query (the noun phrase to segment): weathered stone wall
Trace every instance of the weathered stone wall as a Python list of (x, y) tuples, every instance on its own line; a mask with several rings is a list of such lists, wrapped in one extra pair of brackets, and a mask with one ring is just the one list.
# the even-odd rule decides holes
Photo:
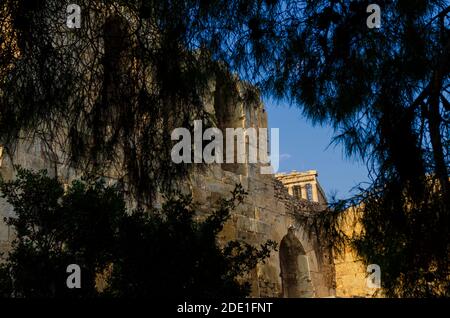
[(275, 199), (285, 205), (287, 217), (295, 224), (298, 229), (297, 235), (301, 235), (300, 242), (311, 245), (311, 257), (310, 255), (311, 263), (317, 265), (311, 268), (311, 274), (316, 282), (316, 287), (320, 290), (316, 296), (321, 297), (334, 296), (335, 282), (335, 275), (332, 252), (328, 249), (328, 245), (316, 232), (314, 228), (304, 228), (308, 222), (299, 222), (298, 219), (305, 219), (313, 217), (317, 213), (324, 209), (323, 204), (309, 201), (304, 199), (298, 199), (289, 194), (287, 190), (280, 181), (274, 180), (275, 190)]
[[(336, 297), (379, 297), (383, 295), (379, 290), (368, 287), (366, 270), (367, 266), (361, 258), (357, 254), (355, 250), (347, 244), (340, 253), (335, 255), (334, 261), (336, 274)], [(355, 207), (347, 209), (340, 223), (340, 228), (345, 235), (351, 237), (360, 233), (361, 229), (361, 225), (358, 221), (358, 208)]]
[[(226, 225), (220, 237), (222, 241), (233, 240), (243, 240), (254, 245), (259, 245), (271, 239), (280, 245), (287, 234), (289, 228), (295, 227), (294, 234), (305, 253), (290, 256), (296, 265), (291, 274), (293, 280), (298, 280), (296, 285), (300, 285), (300, 277), (306, 276), (305, 284), (310, 286), (309, 290), (298, 291), (297, 296), (312, 297), (325, 297), (334, 295), (334, 266), (331, 254), (322, 247), (314, 232), (304, 228), (297, 220), (296, 214), (311, 215), (321, 209), (321, 205), (292, 197), (284, 186), (271, 175), (265, 175), (260, 173), (261, 164), (252, 164), (246, 163), (233, 165), (225, 164), (219, 164), (207, 165), (206, 171), (193, 173), (187, 185), (193, 196), (195, 201), (199, 203), (200, 209), (206, 212), (211, 211), (220, 199), (229, 194), (239, 182), (249, 194), (242, 205), (238, 207)], [(262, 103), (246, 102), (244, 98), (239, 98), (247, 87), (239, 81), (232, 99), (225, 99), (220, 93), (220, 86), (216, 88), (215, 96), (212, 102), (215, 106), (210, 115), (215, 116), (220, 128), (267, 128), (267, 114)], [(270, 297), (290, 296), (284, 291), (279, 252), (273, 252), (266, 263), (258, 266), (252, 274), (252, 284), (253, 296)]]
[[(307, 215), (317, 210), (321, 206), (304, 200), (299, 200), (290, 196), (282, 184), (270, 175), (256, 175), (252, 176), (238, 175), (222, 169), (217, 165), (208, 166), (206, 171), (193, 174), (188, 184), (195, 202), (199, 202), (199, 209), (207, 213), (217, 207), (219, 199), (229, 195), (237, 183), (241, 183), (249, 194), (241, 205), (234, 212), (220, 235), (221, 241), (236, 240), (243, 240), (254, 245), (259, 245), (271, 239), (279, 244), (288, 233), (289, 227), (294, 226), (295, 235), (300, 242), (307, 256), (312, 287), (312, 292), (310, 296), (319, 297), (334, 296), (334, 270), (332, 260), (329, 253), (322, 249), (315, 236), (314, 232), (304, 229), (295, 218), (296, 213)], [(258, 266), (253, 275), (253, 296), (262, 297), (278, 297), (283, 296), (279, 251), (273, 253), (266, 263)]]
[[(243, 171), (250, 171), (248, 175), (238, 174), (222, 169), (219, 164), (207, 165), (204, 170), (193, 173), (186, 184), (194, 199), (199, 205), (199, 209), (205, 213), (209, 213), (217, 206), (219, 199), (228, 196), (238, 182), (242, 184), (249, 194), (242, 205), (238, 207), (220, 235), (221, 241), (234, 240), (243, 240), (251, 244), (259, 245), (269, 240), (273, 240), (279, 244), (288, 232), (288, 228), (292, 225), (296, 226), (295, 234), (305, 250), (309, 265), (310, 277), (312, 285), (312, 293), (308, 296), (322, 297), (334, 295), (333, 271), (329, 263), (328, 255), (321, 250), (315, 238), (299, 225), (295, 219), (295, 213), (313, 213), (319, 205), (303, 200), (298, 200), (290, 196), (282, 184), (270, 175), (260, 175), (258, 168), (250, 165)], [(279, 252), (273, 252), (271, 256), (266, 263), (257, 267), (251, 275), (253, 296), (276, 297), (282, 296), (282, 283), (280, 275), (280, 259)], [(54, 164), (50, 164), (41, 148), (37, 146), (32, 147), (22, 144), (17, 151), (14, 160), (14, 164), (20, 164), (23, 168), (48, 169), (50, 175), (65, 175), (68, 179), (71, 174), (62, 174), (63, 169)], [(7, 250), (13, 233), (3, 222), (3, 217), (12, 216), (13, 212), (11, 208), (4, 200), (0, 200), (0, 208), (2, 216), (0, 223), (0, 246), (1, 250)], [(14, 178), (13, 162), (6, 157), (0, 171), (5, 179)]]
[[(198, 203), (200, 211), (208, 214), (217, 206), (220, 199), (229, 196), (237, 183), (241, 183), (249, 194), (242, 205), (235, 210), (220, 236), (221, 241), (234, 240), (243, 240), (251, 244), (258, 245), (262, 244), (268, 240), (273, 240), (279, 244), (288, 232), (288, 228), (292, 225), (296, 226), (295, 234), (305, 250), (309, 265), (310, 277), (312, 285), (312, 293), (308, 296), (321, 297), (329, 296), (334, 294), (333, 270), (329, 263), (328, 255), (321, 250), (316, 239), (298, 224), (294, 217), (296, 213), (313, 213), (319, 206), (304, 200), (298, 200), (290, 196), (282, 184), (270, 175), (243, 175), (224, 170), (217, 164), (207, 166), (204, 170), (193, 173), (186, 183), (187, 189), (192, 193), (194, 201)], [(259, 297), (282, 297), (282, 283), (280, 275), (280, 259), (279, 252), (273, 252), (271, 256), (266, 263), (258, 266), (251, 275), (252, 289), (252, 295)], [(50, 174), (54, 169), (40, 153), (40, 149), (23, 148), (18, 150), (14, 163), (27, 168), (40, 169), (47, 168)], [(4, 200), (0, 200), (0, 209), (2, 216), (0, 223), (0, 249), (7, 250), (12, 236), (11, 230), (3, 223), (3, 217), (12, 216), (13, 212), (11, 208)], [(5, 178), (9, 179), (14, 177), (14, 171), (10, 160), (6, 158), (0, 171)], [(254, 167), (250, 167), (249, 171), (259, 171)]]
[[(260, 245), (271, 239), (284, 247), (273, 253), (265, 264), (258, 265), (249, 278), (252, 284), (252, 295), (258, 297), (326, 297), (335, 295), (334, 268), (329, 252), (320, 245), (320, 240), (312, 230), (303, 228), (296, 218), (297, 213), (307, 217), (319, 209), (320, 205), (292, 197), (283, 186), (273, 175), (260, 175), (260, 164), (242, 164), (211, 164), (192, 173), (189, 178), (180, 183), (180, 188), (191, 193), (201, 212), (209, 214), (223, 197), (228, 197), (238, 182), (249, 192), (244, 202), (233, 213), (220, 236), (222, 242), (229, 240), (243, 240), (251, 244)], [(261, 103), (246, 103), (244, 98), (240, 98), (246, 88), (243, 83), (236, 85), (233, 99), (225, 99), (220, 87), (215, 87), (209, 110), (216, 119), (220, 128), (267, 128), (267, 115)], [(20, 143), (12, 162), (7, 156), (0, 171), (6, 179), (14, 178), (13, 164), (19, 164), (24, 168), (47, 169), (50, 176), (56, 176), (67, 183), (78, 174), (63, 164), (64, 160), (47, 151), (39, 142), (27, 143)], [(0, 247), (6, 248), (11, 238), (11, 232), (0, 219)], [(12, 212), (4, 201), (0, 201), (1, 214), (8, 217)], [(284, 263), (284, 273), (280, 270)], [(247, 149), (251, 148), (247, 141)], [(219, 109), (222, 113), (218, 114)]]

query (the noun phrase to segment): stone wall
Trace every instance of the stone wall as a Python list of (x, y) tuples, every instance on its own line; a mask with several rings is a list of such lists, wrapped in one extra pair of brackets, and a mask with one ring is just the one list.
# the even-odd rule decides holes
[[(361, 258), (357, 254), (355, 250), (347, 244), (339, 254), (336, 253), (334, 259), (336, 275), (336, 297), (379, 297), (383, 295), (379, 290), (368, 287), (366, 270), (367, 266)], [(358, 221), (358, 208), (352, 207), (345, 211), (342, 219), (340, 223), (340, 228), (345, 235), (351, 237), (360, 233), (361, 229), (361, 225)]]
[[(324, 297), (334, 295), (333, 269), (330, 267), (328, 254), (323, 252), (314, 236), (299, 225), (295, 218), (296, 213), (308, 214), (318, 210), (319, 205), (303, 200), (298, 200), (290, 196), (282, 184), (270, 175), (248, 175), (238, 174), (222, 169), (218, 163), (192, 174), (184, 185), (184, 189), (192, 193), (194, 201), (198, 203), (200, 212), (209, 213), (218, 205), (218, 201), (224, 197), (229, 197), (236, 184), (240, 182), (249, 194), (243, 204), (236, 209), (220, 235), (220, 239), (223, 243), (228, 240), (243, 240), (251, 244), (258, 245), (262, 244), (268, 240), (272, 240), (280, 244), (282, 240), (288, 233), (289, 227), (295, 226), (295, 235), (301, 243), (306, 255), (309, 269), (309, 277), (311, 281), (311, 293), (305, 296), (318, 297)], [(279, 252), (274, 252), (265, 264), (260, 265), (251, 273), (252, 291), (252, 296), (261, 297), (278, 297), (283, 296)], [(51, 166), (46, 165), (46, 161), (39, 153), (22, 148), (17, 154), (13, 163), (20, 163), (23, 167), (37, 169), (46, 168), (52, 171)], [(12, 236), (11, 230), (4, 223), (2, 218), (0, 222), (0, 249), (7, 250)], [(5, 178), (14, 178), (14, 171), (10, 160), (4, 160), (3, 165), (0, 171)], [(4, 200), (0, 200), (0, 208), (2, 217), (14, 215), (12, 209)], [(254, 167), (249, 167), (248, 171), (259, 171)], [(308, 270), (308, 268), (301, 268), (302, 272)]]
[[(320, 240), (312, 230), (303, 227), (298, 221), (297, 215), (310, 216), (320, 209), (320, 205), (305, 200), (292, 197), (283, 186), (273, 175), (260, 175), (260, 164), (241, 163), (243, 164), (211, 164), (194, 170), (190, 176), (179, 185), (181, 189), (192, 194), (194, 201), (198, 204), (201, 214), (210, 213), (221, 198), (229, 197), (236, 184), (240, 183), (249, 193), (244, 202), (233, 213), (220, 236), (220, 241), (235, 240), (243, 240), (254, 245), (260, 245), (271, 239), (279, 244), (281, 251), (273, 252), (265, 264), (260, 265), (247, 277), (252, 285), (252, 297), (328, 297), (335, 295), (334, 269), (331, 254), (320, 244)], [(249, 103), (238, 96), (245, 94), (246, 84), (238, 83), (231, 99), (225, 99), (220, 87), (215, 86), (215, 93), (212, 94), (210, 111), (212, 116), (216, 116), (219, 128), (267, 128), (267, 115), (261, 103)], [(24, 142), (19, 144), (12, 160), (7, 156), (0, 171), (6, 179), (14, 178), (13, 164), (19, 164), (24, 168), (47, 169), (50, 176), (56, 176), (68, 182), (79, 174), (63, 164), (64, 160), (50, 152), (38, 142)], [(6, 249), (11, 238), (11, 232), (0, 219), (0, 248)], [(0, 199), (0, 209), (3, 216), (11, 216), (11, 208)], [(221, 115), (216, 114), (221, 110)], [(283, 263), (283, 274), (281, 269)]]
[[(312, 285), (310, 297), (326, 297), (334, 295), (334, 270), (332, 260), (329, 253), (321, 247), (314, 232), (303, 228), (296, 219), (295, 214), (301, 214), (307, 217), (320, 209), (320, 205), (306, 200), (299, 200), (291, 196), (279, 181), (270, 175), (240, 175), (221, 169), (219, 165), (211, 165), (204, 171), (193, 174), (186, 186), (191, 192), (195, 202), (199, 203), (199, 209), (206, 213), (211, 212), (218, 204), (219, 199), (230, 195), (236, 184), (240, 182), (249, 194), (241, 205), (233, 213), (220, 236), (220, 240), (224, 242), (230, 240), (243, 240), (254, 245), (259, 245), (269, 240), (277, 242), (279, 246), (284, 237), (288, 234), (289, 228), (295, 227), (294, 233), (304, 250), (308, 268), (299, 268), (300, 272), (309, 271), (308, 275)], [(252, 275), (251, 279), (253, 290), (252, 295), (259, 297), (279, 297), (283, 295), (280, 261), (280, 250), (272, 254), (265, 264), (259, 265)]]

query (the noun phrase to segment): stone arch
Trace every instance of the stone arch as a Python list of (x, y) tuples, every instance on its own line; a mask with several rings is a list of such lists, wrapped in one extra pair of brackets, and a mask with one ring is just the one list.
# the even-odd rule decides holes
[(279, 252), (282, 288), (282, 297), (288, 298), (311, 297), (314, 295), (309, 266), (308, 259), (304, 248), (300, 241), (296, 236), (294, 227), (290, 227), (287, 234), (281, 240)]

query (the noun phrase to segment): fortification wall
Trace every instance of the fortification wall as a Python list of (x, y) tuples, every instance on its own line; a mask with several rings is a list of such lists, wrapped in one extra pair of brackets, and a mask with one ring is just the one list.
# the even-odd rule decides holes
[(302, 200), (296, 199), (289, 195), (284, 186), (271, 175), (240, 175), (221, 169), (219, 165), (209, 166), (206, 171), (192, 175), (187, 186), (192, 193), (194, 201), (198, 203), (201, 211), (208, 213), (218, 206), (218, 201), (224, 197), (229, 197), (236, 184), (240, 183), (249, 194), (244, 201), (232, 214), (220, 236), (220, 241), (225, 242), (231, 240), (242, 240), (254, 245), (259, 245), (271, 239), (279, 244), (278, 251), (273, 252), (267, 262), (258, 266), (251, 275), (250, 280), (252, 284), (252, 295), (258, 297), (287, 297), (283, 291), (283, 285), (281, 273), (280, 246), (290, 227), (295, 227), (294, 232), (305, 252), (304, 256), (300, 255), (296, 257), (307, 257), (304, 266), (299, 262), (298, 274), (307, 275), (310, 285), (306, 291), (300, 292), (299, 297), (326, 297), (335, 295), (334, 271), (333, 260), (329, 253), (320, 245), (314, 232), (303, 228), (295, 218), (295, 214), (299, 213), (307, 216), (319, 210), (321, 205)]
[[(320, 240), (311, 229), (305, 229), (296, 219), (296, 214), (308, 215), (319, 210), (320, 206), (305, 200), (293, 198), (274, 176), (260, 174), (260, 164), (249, 163), (231, 164), (207, 164), (205, 169), (193, 172), (189, 178), (179, 185), (191, 194), (203, 213), (210, 213), (221, 198), (228, 197), (237, 183), (241, 183), (249, 194), (242, 205), (238, 207), (220, 235), (221, 242), (229, 240), (243, 240), (254, 245), (260, 245), (271, 239), (279, 244), (279, 251), (273, 252), (265, 264), (258, 265), (248, 278), (252, 284), (252, 295), (259, 297), (326, 297), (335, 295), (334, 270), (331, 254), (320, 244)], [(216, 119), (219, 128), (267, 128), (267, 115), (261, 102), (249, 103), (242, 96), (249, 92), (247, 86), (238, 82), (231, 95), (229, 86), (224, 87), (219, 83), (212, 83), (212, 93), (209, 97), (208, 110)], [(47, 169), (50, 176), (57, 176), (66, 182), (77, 176), (76, 172), (63, 164), (63, 160), (53, 153), (49, 153), (39, 142), (19, 143), (12, 162), (6, 155), (0, 171), (6, 180), (13, 178), (15, 174), (13, 164), (20, 164), (23, 168)], [(4, 224), (3, 217), (0, 221), (0, 248), (6, 249), (12, 237), (11, 230)], [(4, 201), (0, 200), (0, 212), (2, 216), (9, 216), (13, 213), (11, 209)], [(252, 146), (247, 141), (247, 150)]]
[[(323, 297), (334, 295), (333, 269), (330, 265), (328, 254), (323, 251), (312, 233), (312, 237), (308, 231), (300, 226), (294, 217), (295, 213), (311, 214), (320, 206), (304, 200), (297, 200), (288, 194), (287, 190), (271, 175), (260, 175), (258, 167), (248, 164), (244, 170), (248, 174), (239, 174), (225, 170), (218, 164), (208, 165), (202, 172), (193, 173), (186, 183), (187, 189), (192, 193), (194, 201), (198, 203), (200, 211), (207, 213), (211, 212), (221, 198), (228, 197), (237, 183), (241, 183), (249, 194), (243, 204), (236, 209), (220, 235), (221, 241), (234, 240), (243, 240), (251, 244), (258, 245), (262, 244), (268, 240), (273, 240), (279, 244), (286, 235), (290, 226), (295, 226), (295, 235), (301, 243), (307, 256), (308, 268), (301, 268), (302, 272), (309, 271), (309, 277), (312, 287), (300, 296), (315, 297)], [(49, 164), (48, 156), (39, 145), (30, 145), (20, 143), (13, 162), (5, 155), (0, 172), (5, 179), (13, 179), (15, 174), (13, 164), (20, 164), (23, 168), (42, 169), (47, 169), (50, 176), (58, 176), (68, 180), (76, 176), (74, 172), (54, 164)], [(280, 253), (274, 251), (266, 263), (258, 266), (251, 274), (249, 278), (252, 283), (252, 296), (277, 297), (284, 296), (280, 265)], [(3, 217), (14, 216), (12, 208), (1, 198), (0, 203), (0, 249), (6, 252), (13, 237), (11, 229), (4, 223)]]

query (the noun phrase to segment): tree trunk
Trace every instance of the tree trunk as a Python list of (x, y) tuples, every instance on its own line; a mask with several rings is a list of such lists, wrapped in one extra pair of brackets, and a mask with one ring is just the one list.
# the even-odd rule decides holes
[(441, 188), (444, 194), (447, 194), (449, 189), (448, 171), (445, 163), (445, 159), (443, 149), (442, 138), (440, 130), (441, 120), (442, 120), (439, 107), (439, 100), (443, 76), (439, 72), (435, 72), (433, 79), (432, 90), (428, 102), (429, 106), (428, 117), (428, 123), (431, 142), (433, 153), (433, 157), (435, 164), (435, 173), (439, 180)]

